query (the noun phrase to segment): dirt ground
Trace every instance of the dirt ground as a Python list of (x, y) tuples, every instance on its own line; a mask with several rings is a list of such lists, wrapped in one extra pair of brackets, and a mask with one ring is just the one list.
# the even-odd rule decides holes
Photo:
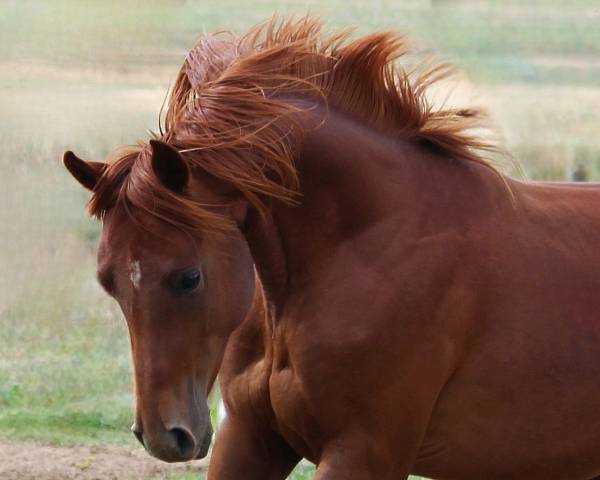
[(0, 480), (105, 480), (154, 479), (178, 472), (203, 472), (207, 464), (205, 459), (188, 464), (168, 464), (152, 458), (142, 449), (133, 449), (111, 446), (82, 446), (62, 447), (42, 445), (31, 442), (10, 442), (0, 439)]

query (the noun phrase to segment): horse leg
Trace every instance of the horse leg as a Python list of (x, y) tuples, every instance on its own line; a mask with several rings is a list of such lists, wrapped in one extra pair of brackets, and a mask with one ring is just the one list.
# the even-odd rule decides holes
[(215, 445), (211, 457), (208, 472), (208, 480), (284, 480), (298, 462), (300, 458), (279, 435), (271, 431), (254, 431), (244, 422), (226, 417), (219, 429)]
[(352, 436), (327, 447), (319, 463), (314, 480), (404, 480), (408, 478), (417, 449), (416, 444), (411, 447), (402, 440), (397, 450), (388, 446), (381, 438), (375, 438), (370, 433), (359, 434), (355, 432)]

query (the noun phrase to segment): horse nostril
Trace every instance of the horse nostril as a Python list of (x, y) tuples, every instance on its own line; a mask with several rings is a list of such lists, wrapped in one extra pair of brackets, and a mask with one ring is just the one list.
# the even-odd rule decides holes
[(184, 429), (180, 428), (173, 428), (169, 431), (173, 436), (174, 438), (181, 457), (186, 458), (191, 458), (195, 452), (196, 448), (196, 443), (195, 439), (192, 434), (188, 431)]
[(131, 428), (132, 433), (133, 433), (142, 446), (144, 446), (145, 448), (143, 437), (141, 430), (138, 430), (136, 426), (134, 424)]

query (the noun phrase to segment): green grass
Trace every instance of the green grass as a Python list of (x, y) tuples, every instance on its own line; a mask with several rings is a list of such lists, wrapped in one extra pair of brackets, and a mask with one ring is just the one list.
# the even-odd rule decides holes
[[(459, 88), (459, 101), (472, 99), (487, 106), (507, 146), (522, 163), (528, 178), (565, 180), (582, 164), (590, 179), (600, 179), (600, 60), (600, 11), (595, 0), (559, 1), (464, 1), (439, 0), (375, 1), (253, 1), (251, 9), (237, 0), (214, 2), (157, 0), (129, 2), (19, 0), (3, 2), (0, 8), (0, 101), (4, 121), (0, 133), (0, 202), (0, 346), (0, 436), (68, 445), (113, 443), (135, 445), (129, 429), (133, 411), (129, 341), (120, 313), (94, 282), (95, 248), (99, 227), (83, 215), (87, 195), (64, 173), (59, 157), (69, 147), (85, 158), (102, 159), (116, 147), (145, 137), (146, 129), (156, 129), (159, 107), (185, 53), (202, 31), (227, 28), (238, 32), (278, 11), (282, 13), (313, 11), (335, 26), (359, 25), (358, 33), (393, 28), (410, 33), (421, 52), (433, 52), (457, 61), (466, 72), (466, 88)], [(312, 478), (313, 467), (299, 467), (293, 479)], [(197, 477), (187, 473), (163, 478), (178, 480)]]
[(127, 429), (132, 417), (131, 379), (126, 328), (119, 321), (114, 308), (103, 298), (90, 277), (91, 261), (84, 269), (71, 262), (71, 271), (58, 273), (61, 269), (51, 264), (46, 268), (58, 270), (56, 278), (30, 278), (34, 286), (23, 286), (0, 316), (0, 337), (4, 346), (0, 372), (0, 433), (10, 438), (33, 438), (59, 444), (112, 442), (134, 444)]
[(203, 475), (198, 476), (198, 474), (194, 472), (187, 472), (181, 473), (177, 473), (162, 475), (154, 478), (151, 480), (205, 480), (207, 476)]
[[(205, 480), (205, 475), (198, 476), (198, 474), (194, 472), (184, 472), (182, 473), (178, 472), (153, 478), (152, 480)], [(314, 474), (314, 467), (312, 466), (302, 464), (289, 476), (289, 480), (309, 480), (313, 478)], [(413, 477), (413, 480), (418, 480), (418, 477)]]

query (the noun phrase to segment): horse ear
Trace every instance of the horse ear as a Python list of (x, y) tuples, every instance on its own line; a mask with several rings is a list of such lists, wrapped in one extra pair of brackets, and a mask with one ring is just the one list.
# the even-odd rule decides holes
[(189, 169), (180, 153), (174, 148), (166, 143), (154, 139), (149, 141), (152, 151), (152, 167), (154, 172), (164, 186), (177, 193), (181, 193), (187, 184), (190, 176)]
[(106, 167), (106, 163), (89, 161), (85, 161), (76, 156), (72, 151), (65, 151), (63, 158), (63, 163), (72, 176), (85, 188), (91, 191), (93, 191), (99, 178), (100, 178)]

